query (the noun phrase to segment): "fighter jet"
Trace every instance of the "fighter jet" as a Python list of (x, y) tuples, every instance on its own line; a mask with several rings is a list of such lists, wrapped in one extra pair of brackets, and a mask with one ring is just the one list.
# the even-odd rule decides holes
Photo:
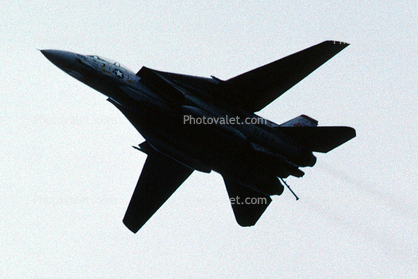
[(44, 56), (66, 73), (107, 96), (107, 100), (119, 109), (146, 140), (135, 148), (147, 154), (147, 158), (123, 220), (124, 224), (135, 234), (195, 170), (207, 173), (214, 171), (222, 175), (236, 220), (240, 226), (254, 226), (271, 202), (271, 195), (281, 195), (286, 185), (284, 179), (290, 176), (301, 177), (305, 174), (300, 168), (314, 166), (316, 159), (313, 152), (326, 153), (356, 136), (354, 128), (338, 126), (319, 126), (317, 121), (303, 114), (280, 125), (255, 114), (307, 76), (346, 47), (347, 43), (332, 41), (325, 41), (316, 45), (232, 78), (224, 80), (214, 77), (198, 77), (160, 71), (143, 66), (136, 74), (118, 63), (95, 55), (86, 55), (60, 50), (41, 50)]

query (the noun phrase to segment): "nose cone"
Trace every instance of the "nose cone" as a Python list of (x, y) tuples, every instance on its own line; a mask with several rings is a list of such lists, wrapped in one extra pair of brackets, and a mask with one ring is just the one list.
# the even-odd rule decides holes
[(54, 50), (49, 49), (47, 50), (40, 50), (43, 55), (55, 65), (61, 69), (65, 71), (66, 71), (73, 68), (76, 61), (76, 57), (75, 53), (67, 52), (68, 51)]
[(81, 74), (79, 72), (82, 70), (80, 66), (79, 59), (77, 59), (77, 54), (72, 52), (52, 49), (43, 49), (41, 51), (44, 56), (56, 66), (65, 72), (75, 77), (75, 78), (79, 78)]
[(77, 58), (78, 54), (70, 52), (58, 50), (40, 50), (43, 55), (55, 65), (59, 68), (73, 77), (79, 80), (83, 79), (85, 75), (85, 71), (84, 67), (80, 64), (80, 58)]

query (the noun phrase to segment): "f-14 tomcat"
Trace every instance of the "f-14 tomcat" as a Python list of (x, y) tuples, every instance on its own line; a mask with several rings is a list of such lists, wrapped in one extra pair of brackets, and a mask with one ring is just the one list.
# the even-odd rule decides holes
[(302, 177), (301, 167), (314, 166), (316, 159), (312, 152), (327, 152), (355, 137), (355, 129), (348, 127), (318, 127), (318, 122), (310, 117), (302, 115), (279, 125), (255, 114), (296, 84), (347, 46), (349, 44), (333, 41), (326, 41), (227, 80), (222, 80), (216, 77), (206, 78), (159, 71), (143, 67), (135, 74), (116, 62), (96, 56), (57, 50), (41, 50), (48, 60), (70, 75), (107, 96), (109, 101), (119, 109), (145, 139), (137, 148), (148, 155), (123, 221), (132, 232), (136, 233), (190, 175), (195, 170), (208, 173), (212, 171), (222, 174), (236, 220), (242, 226), (251, 226), (256, 223), (270, 203), (272, 195), (281, 195), (284, 190), (283, 179), (289, 176)]

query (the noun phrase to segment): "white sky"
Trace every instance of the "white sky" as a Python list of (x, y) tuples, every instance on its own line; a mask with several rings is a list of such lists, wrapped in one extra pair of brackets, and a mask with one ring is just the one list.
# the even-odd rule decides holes
[[(289, 4), (271, 1), (19, 1), (3, 1), (0, 22), (1, 125), (0, 210), (0, 277), (5, 278), (273, 278), (418, 278), (418, 263), (417, 140), (417, 64), (418, 45), (416, 21), (418, 14), (417, 1), (293, 1)], [(105, 97), (65, 74), (48, 61), (37, 49), (51, 48), (109, 57), (138, 70), (144, 65), (161, 70), (226, 79), (328, 39), (344, 41), (352, 44), (261, 112), (262, 116), (279, 123), (304, 113), (318, 120), (321, 125), (346, 125), (356, 128), (358, 137), (328, 154), (318, 154), (318, 163), (302, 179), (290, 178), (288, 182), (301, 199), (297, 203), (288, 191), (275, 199), (254, 228), (242, 228), (236, 224), (221, 177), (217, 174), (194, 173), (138, 233), (134, 235), (121, 223), (146, 156), (130, 147), (144, 141), (119, 111), (106, 101)]]

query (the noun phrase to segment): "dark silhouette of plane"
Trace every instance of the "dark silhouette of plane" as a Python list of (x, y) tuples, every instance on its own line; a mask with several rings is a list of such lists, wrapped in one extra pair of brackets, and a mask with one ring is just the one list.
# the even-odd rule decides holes
[(319, 44), (227, 80), (221, 80), (213, 76), (209, 78), (191, 76), (159, 71), (143, 67), (135, 74), (118, 63), (101, 57), (56, 50), (40, 50), (52, 63), (70, 75), (107, 96), (109, 101), (120, 110), (146, 140), (136, 148), (148, 155), (123, 221), (130, 230), (136, 233), (190, 175), (195, 170), (208, 173), (212, 170), (222, 174), (237, 222), (242, 226), (251, 226), (256, 223), (270, 203), (272, 195), (281, 195), (284, 190), (284, 179), (289, 176), (302, 177), (301, 167), (314, 166), (316, 159), (312, 152), (327, 152), (355, 137), (355, 129), (348, 127), (317, 127), (318, 122), (306, 115), (302, 115), (280, 125), (274, 123), (255, 114), (292, 87), (347, 46), (349, 44), (333, 41), (325, 41)]

